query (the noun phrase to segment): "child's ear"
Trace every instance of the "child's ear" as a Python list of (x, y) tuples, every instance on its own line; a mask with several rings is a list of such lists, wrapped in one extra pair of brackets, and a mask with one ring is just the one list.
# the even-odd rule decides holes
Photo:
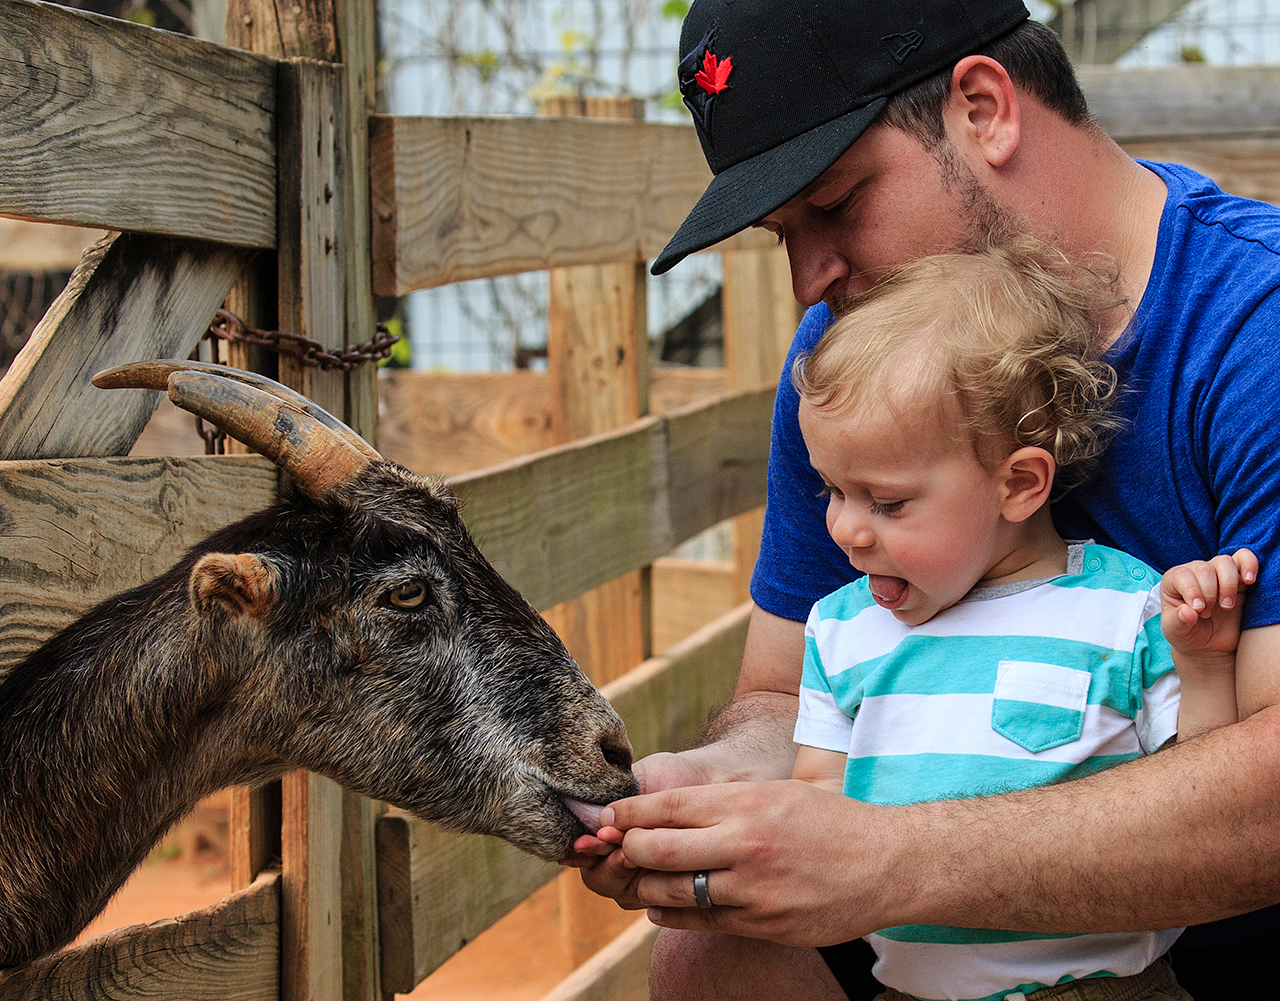
[(1041, 447), (1024, 447), (1015, 451), (1001, 464), (999, 472), (1003, 496), (1001, 514), (1008, 522), (1023, 522), (1048, 502), (1052, 488), (1057, 464), (1051, 453)]

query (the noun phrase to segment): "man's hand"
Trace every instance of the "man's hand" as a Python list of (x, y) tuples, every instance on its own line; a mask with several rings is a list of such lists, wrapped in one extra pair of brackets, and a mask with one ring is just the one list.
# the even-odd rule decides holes
[[(624, 833), (618, 867), (635, 866), (629, 888), (641, 905), (650, 907), (650, 920), (663, 927), (721, 932), (799, 946), (825, 945), (845, 941), (889, 924), (877, 900), (863, 897), (852, 901), (841, 894), (855, 881), (834, 879), (832, 875), (857, 865), (859, 831), (874, 830), (891, 811), (859, 802), (796, 780), (691, 787), (623, 800), (602, 811), (602, 822)], [(708, 870), (708, 889), (714, 906), (706, 910), (694, 906), (693, 871)]]
[[(739, 680), (733, 701), (719, 713), (705, 736), (705, 745), (679, 753), (656, 753), (639, 760), (633, 767), (643, 793), (658, 793), (690, 786), (743, 783), (790, 776), (796, 751), (792, 739), (797, 712), (798, 688), (804, 652), (804, 624), (772, 615), (756, 607), (752, 612)], [(618, 830), (579, 837), (574, 844), (574, 853), (561, 863), (582, 870), (583, 881), (593, 892), (615, 899), (624, 909), (644, 908), (635, 893), (636, 882), (644, 875), (616, 849), (622, 837)]]
[[(573, 844), (574, 853), (561, 861), (562, 865), (582, 870), (582, 878), (587, 887), (599, 895), (612, 898), (624, 909), (639, 909), (644, 907), (635, 894), (635, 884), (644, 873), (628, 863), (623, 852), (617, 850), (622, 842), (622, 832), (605, 825), (594, 835), (581, 835)], [(659, 792), (684, 786), (700, 785), (713, 781), (710, 769), (693, 754), (679, 754), (660, 752), (636, 762), (633, 769), (643, 793)]]

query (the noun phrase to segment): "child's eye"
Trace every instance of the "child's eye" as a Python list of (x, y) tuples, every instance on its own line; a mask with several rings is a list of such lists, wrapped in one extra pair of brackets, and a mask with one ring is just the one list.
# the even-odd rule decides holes
[(842, 498), (843, 494), (838, 488), (828, 483), (824, 483), (821, 489), (817, 495), (819, 499), (827, 499), (833, 497)]
[(905, 500), (883, 503), (872, 500), (870, 505), (870, 509), (873, 514), (880, 515), (887, 515), (891, 516), (900, 513), (906, 502)]

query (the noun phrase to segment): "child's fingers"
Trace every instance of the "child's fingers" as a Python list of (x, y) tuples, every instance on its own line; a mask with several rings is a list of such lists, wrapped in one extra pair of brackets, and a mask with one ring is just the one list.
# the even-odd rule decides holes
[(1165, 573), (1162, 580), (1162, 596), (1166, 603), (1175, 606), (1182, 605), (1178, 617), (1185, 621), (1182, 610), (1189, 609), (1196, 615), (1204, 613), (1212, 600), (1216, 600), (1217, 590), (1217, 576), (1208, 563), (1198, 561), (1174, 567)]
[[(1240, 570), (1234, 557), (1223, 554), (1214, 557), (1210, 562), (1216, 579), (1217, 601), (1218, 606), (1224, 609), (1232, 608), (1244, 586)], [(1206, 599), (1212, 604), (1214, 599), (1206, 594)]]
[(1240, 548), (1231, 556), (1240, 572), (1241, 579), (1246, 586), (1256, 582), (1259, 570), (1259, 562), (1257, 556), (1250, 550), (1246, 548)]

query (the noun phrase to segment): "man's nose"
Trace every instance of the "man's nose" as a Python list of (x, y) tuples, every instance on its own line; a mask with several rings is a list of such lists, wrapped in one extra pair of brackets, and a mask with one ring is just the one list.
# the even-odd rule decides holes
[(847, 277), (849, 273), (848, 264), (829, 240), (825, 239), (822, 234), (801, 223), (795, 224), (787, 230), (785, 240), (792, 277), (793, 295), (800, 304), (807, 308), (816, 304), (824, 299), (832, 285)]

